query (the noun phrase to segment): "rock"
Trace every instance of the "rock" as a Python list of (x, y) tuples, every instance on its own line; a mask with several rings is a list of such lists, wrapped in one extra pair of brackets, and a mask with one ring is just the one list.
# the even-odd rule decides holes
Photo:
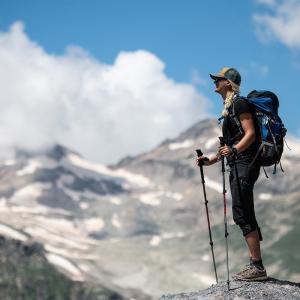
[(252, 282), (234, 281), (230, 282), (230, 290), (228, 291), (226, 282), (221, 282), (205, 290), (196, 292), (186, 293), (182, 293), (174, 295), (164, 295), (158, 300), (219, 300), (223, 299), (234, 300), (244, 300), (248, 299), (259, 300), (263, 299), (266, 300), (293, 300), (300, 299), (300, 283), (296, 283), (292, 282), (279, 280), (274, 278), (270, 278), (266, 281), (262, 282)]

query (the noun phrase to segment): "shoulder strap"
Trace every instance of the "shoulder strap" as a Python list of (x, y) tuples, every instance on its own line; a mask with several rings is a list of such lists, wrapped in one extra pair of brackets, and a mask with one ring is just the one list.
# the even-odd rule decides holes
[(239, 129), (240, 134), (243, 135), (244, 133), (244, 131), (238, 118), (235, 113), (235, 103), (237, 100), (242, 98), (243, 97), (238, 97), (235, 99), (234, 100), (232, 104), (232, 114), (230, 114), (230, 117), (232, 117)]

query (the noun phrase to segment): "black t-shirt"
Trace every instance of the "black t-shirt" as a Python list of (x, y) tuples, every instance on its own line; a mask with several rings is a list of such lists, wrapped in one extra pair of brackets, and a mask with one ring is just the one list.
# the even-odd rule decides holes
[[(227, 145), (232, 146), (236, 144), (240, 141), (244, 134), (242, 127), (237, 125), (237, 123), (234, 119), (234, 116), (239, 120), (240, 115), (244, 113), (251, 113), (254, 119), (254, 113), (249, 103), (245, 99), (241, 98), (236, 98), (229, 109), (229, 115), (224, 118), (222, 129), (223, 133), (223, 137)], [(239, 153), (237, 158), (238, 160), (245, 159), (251, 161), (255, 157), (258, 147), (256, 140), (245, 150)], [(258, 129), (254, 120), (256, 135), (256, 137), (258, 133)], [(234, 106), (234, 115), (233, 114), (233, 104)], [(239, 123), (240, 125), (240, 120)]]

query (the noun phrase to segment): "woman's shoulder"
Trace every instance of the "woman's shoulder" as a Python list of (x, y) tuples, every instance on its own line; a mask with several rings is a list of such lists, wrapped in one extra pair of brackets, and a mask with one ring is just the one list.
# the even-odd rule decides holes
[(249, 103), (247, 99), (247, 98), (241, 96), (237, 96), (234, 101), (235, 105), (249, 105)]
[(239, 115), (243, 113), (251, 113), (252, 111), (251, 107), (249, 103), (246, 98), (242, 97), (237, 97), (233, 103), (235, 114)]

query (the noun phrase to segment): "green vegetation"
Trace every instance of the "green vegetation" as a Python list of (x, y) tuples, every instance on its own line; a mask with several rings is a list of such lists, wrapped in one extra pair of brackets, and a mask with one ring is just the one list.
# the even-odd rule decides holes
[(11, 300), (63, 300), (115, 300), (119, 300), (123, 299), (120, 295), (107, 289), (93, 286), (90, 284), (75, 282), (69, 279), (65, 276), (59, 273), (54, 267), (49, 264), (42, 254), (42, 248), (39, 244), (25, 245), (19, 242), (7, 240), (0, 236), (0, 299)]

